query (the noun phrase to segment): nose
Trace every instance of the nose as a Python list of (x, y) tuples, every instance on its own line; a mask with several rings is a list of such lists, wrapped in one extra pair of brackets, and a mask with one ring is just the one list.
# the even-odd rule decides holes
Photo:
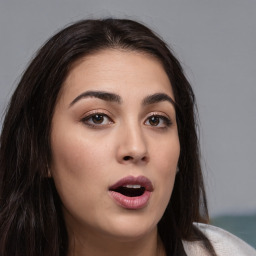
[(118, 144), (117, 155), (118, 162), (124, 164), (128, 164), (132, 163), (137, 164), (144, 164), (148, 162), (149, 160), (148, 148), (147, 144), (146, 139), (140, 126), (133, 125), (132, 126), (121, 129), (119, 133), (120, 133)]

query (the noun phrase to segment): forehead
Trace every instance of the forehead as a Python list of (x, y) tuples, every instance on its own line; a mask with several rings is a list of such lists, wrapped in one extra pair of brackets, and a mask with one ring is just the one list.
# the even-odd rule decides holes
[(162, 92), (167, 93), (171, 96), (173, 96), (171, 85), (168, 77), (161, 63), (157, 58), (145, 53), (129, 50), (111, 49), (107, 49), (92, 54), (80, 59), (75, 63), (73, 65), (64, 83), (61, 92), (62, 96), (66, 98), (76, 97), (78, 94), (87, 90), (101, 90), (114, 92), (121, 95), (146, 93), (151, 94), (158, 92)]

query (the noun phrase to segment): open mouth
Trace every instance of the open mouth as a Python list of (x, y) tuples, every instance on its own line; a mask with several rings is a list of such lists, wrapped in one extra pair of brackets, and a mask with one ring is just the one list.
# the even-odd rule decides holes
[(120, 180), (109, 188), (109, 190), (120, 194), (129, 197), (137, 197), (141, 196), (146, 192), (152, 192), (153, 190), (153, 186), (150, 180), (147, 178), (143, 176), (136, 177), (130, 176), (129, 176)]
[(123, 186), (120, 186), (115, 189), (111, 190), (114, 191), (128, 197), (137, 197), (143, 195), (146, 190), (146, 188), (140, 185), (127, 185)]
[(151, 182), (147, 177), (143, 176), (134, 177), (132, 176), (127, 176), (116, 182), (116, 183), (109, 187), (110, 196), (111, 196), (118, 205), (126, 209), (133, 210), (141, 209), (147, 206), (154, 188)]

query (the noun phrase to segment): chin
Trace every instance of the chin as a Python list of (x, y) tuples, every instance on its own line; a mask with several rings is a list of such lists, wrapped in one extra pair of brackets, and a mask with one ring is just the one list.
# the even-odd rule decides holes
[(149, 218), (144, 216), (134, 216), (135, 214), (133, 216), (119, 217), (116, 218), (114, 223), (108, 227), (109, 232), (107, 232), (108, 234), (109, 235), (120, 241), (126, 241), (126, 242), (143, 238), (148, 235), (152, 233), (157, 231), (157, 226), (158, 220)]

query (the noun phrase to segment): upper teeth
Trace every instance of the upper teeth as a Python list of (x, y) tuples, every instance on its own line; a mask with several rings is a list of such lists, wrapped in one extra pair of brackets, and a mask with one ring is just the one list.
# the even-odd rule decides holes
[(122, 187), (131, 188), (137, 189), (142, 187), (140, 186), (142, 185), (132, 185), (128, 184), (130, 185), (125, 185)]

